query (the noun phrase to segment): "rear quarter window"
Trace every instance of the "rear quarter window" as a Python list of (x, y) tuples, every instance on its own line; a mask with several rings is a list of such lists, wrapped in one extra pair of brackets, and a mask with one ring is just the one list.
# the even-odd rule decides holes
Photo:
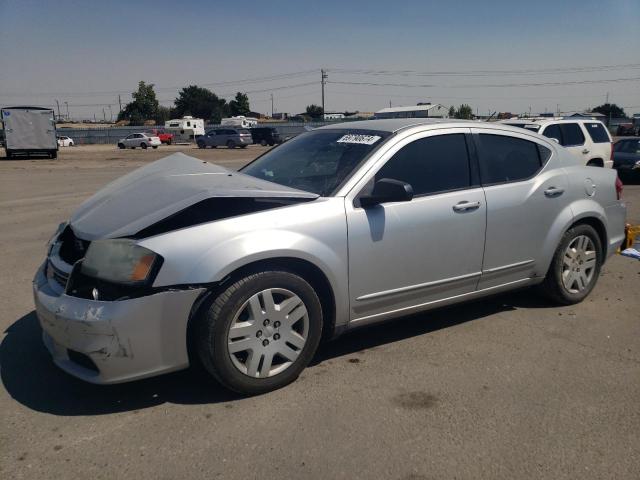
[(594, 143), (608, 143), (611, 141), (607, 132), (604, 126), (600, 123), (585, 123), (584, 126)]

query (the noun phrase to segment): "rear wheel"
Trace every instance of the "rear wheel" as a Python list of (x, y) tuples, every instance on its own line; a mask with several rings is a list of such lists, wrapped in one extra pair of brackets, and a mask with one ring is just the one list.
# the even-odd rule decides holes
[(125, 149), (125, 145), (122, 143), (118, 143), (117, 146), (120, 149)]
[(236, 145), (234, 141), (233, 140), (229, 140), (226, 144), (226, 146), (230, 149), (236, 148), (235, 147)]
[(13, 158), (13, 154), (10, 150), (6, 150), (6, 157), (7, 159), (11, 159)]
[(157, 146), (152, 146), (153, 149), (157, 149), (159, 147)]
[(250, 395), (263, 393), (282, 387), (295, 380), (312, 358), (318, 346), (322, 331), (322, 312), (319, 299), (310, 284), (296, 274), (285, 271), (263, 271), (242, 278), (227, 287), (198, 319), (196, 329), (198, 354), (206, 369), (226, 387), (240, 393)]
[(203, 142), (197, 142), (197, 145), (199, 149), (205, 149), (206, 147), (205, 143)]
[(141, 148), (143, 149), (147, 149), (148, 145), (146, 143), (142, 142), (140, 145)]
[(579, 303), (593, 290), (597, 281), (602, 263), (603, 256), (600, 238), (594, 228), (586, 224), (581, 224), (572, 228), (565, 233), (555, 253), (549, 270), (542, 285), (542, 289), (547, 296), (559, 304), (568, 305)]
[(52, 151), (49, 153), (49, 157), (52, 159), (56, 159), (57, 157), (57, 151)]
[(267, 146), (268, 142), (264, 139), (263, 138), (260, 142), (260, 145), (263, 146)]
[(167, 145), (171, 145), (172, 143), (172, 139), (168, 139), (166, 143)]

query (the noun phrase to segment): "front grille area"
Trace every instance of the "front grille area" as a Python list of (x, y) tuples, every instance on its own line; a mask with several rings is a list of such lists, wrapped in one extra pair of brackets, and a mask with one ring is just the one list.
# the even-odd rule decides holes
[(47, 268), (51, 270), (51, 278), (64, 288), (66, 287), (69, 276), (69, 275), (64, 272), (53, 267), (53, 266), (50, 262)]
[(68, 225), (58, 238), (60, 245), (59, 255), (61, 259), (70, 265), (74, 265), (76, 262), (84, 257), (89, 246), (90, 242), (76, 237), (72, 229)]

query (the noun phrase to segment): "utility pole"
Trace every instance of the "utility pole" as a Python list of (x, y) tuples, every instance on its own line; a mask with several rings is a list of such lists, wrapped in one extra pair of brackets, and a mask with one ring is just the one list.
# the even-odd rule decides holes
[(57, 107), (58, 117), (58, 121), (60, 121), (60, 105), (58, 100), (56, 98), (55, 102), (56, 100)]
[(112, 124), (113, 120), (112, 108), (110, 104), (108, 106), (110, 113), (110, 121)]
[(325, 107), (325, 88), (326, 80), (328, 76), (325, 70), (321, 68), (321, 79), (322, 99), (322, 105), (323, 119), (324, 121)]
[(63, 103), (66, 105), (67, 117), (67, 121), (71, 120), (70, 119), (69, 109), (68, 102), (66, 101)]
[(609, 112), (608, 117), (607, 127), (609, 127), (611, 123), (611, 109), (609, 103), (609, 92), (606, 93), (606, 97), (605, 106), (606, 104), (609, 108)]
[(389, 108), (392, 108), (392, 102), (393, 101), (389, 100)]
[(118, 97), (119, 107), (119, 112), (121, 115), (122, 109), (122, 105), (121, 96), (119, 93)]
[(272, 92), (270, 96), (271, 100), (271, 116), (273, 119), (274, 111), (274, 99), (273, 94)]
[(106, 117), (105, 110), (106, 109), (102, 108), (103, 118), (103, 122), (106, 123)]

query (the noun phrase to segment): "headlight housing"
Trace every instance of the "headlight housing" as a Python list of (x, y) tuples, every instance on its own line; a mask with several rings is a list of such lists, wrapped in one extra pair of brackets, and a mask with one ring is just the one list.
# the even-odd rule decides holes
[(109, 282), (130, 285), (137, 285), (150, 284), (158, 270), (163, 258), (148, 249), (137, 245), (134, 240), (124, 239), (113, 239), (111, 240), (96, 240), (91, 242), (81, 267), (81, 272), (85, 275)]

